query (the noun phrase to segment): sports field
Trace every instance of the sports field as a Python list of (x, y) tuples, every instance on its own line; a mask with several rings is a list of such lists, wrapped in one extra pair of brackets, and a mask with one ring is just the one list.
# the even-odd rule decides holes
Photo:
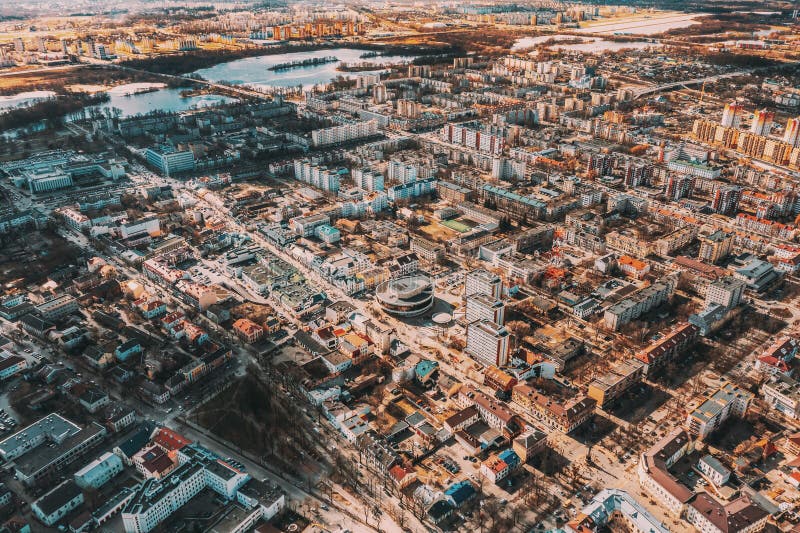
[(449, 220), (445, 221), (442, 221), (441, 224), (448, 228), (449, 228), (460, 233), (464, 233), (469, 232), (471, 228), (467, 225), (463, 223), (456, 220)]

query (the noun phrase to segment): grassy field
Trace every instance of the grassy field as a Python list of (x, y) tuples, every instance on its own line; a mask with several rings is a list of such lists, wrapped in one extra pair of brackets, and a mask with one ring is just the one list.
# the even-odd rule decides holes
[(471, 228), (467, 225), (463, 223), (456, 220), (448, 220), (446, 221), (442, 221), (441, 224), (451, 229), (460, 233), (464, 233), (469, 232)]

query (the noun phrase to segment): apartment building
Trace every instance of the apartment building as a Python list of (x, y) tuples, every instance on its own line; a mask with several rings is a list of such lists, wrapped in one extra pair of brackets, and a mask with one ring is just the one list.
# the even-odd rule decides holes
[(668, 301), (672, 295), (676, 286), (676, 279), (670, 276), (637, 291), (629, 296), (606, 309), (604, 313), (604, 323), (609, 329), (616, 330), (654, 308)]
[(535, 418), (551, 429), (556, 429), (567, 434), (576, 429), (592, 417), (596, 404), (595, 399), (577, 395), (567, 400), (554, 399), (540, 392), (526, 384), (519, 384), (512, 390), (512, 401), (526, 411), (531, 413)]
[(503, 288), (503, 281), (498, 275), (483, 269), (477, 269), (467, 273), (465, 277), (465, 296), (468, 297), (480, 294), (485, 295), (497, 300), (502, 298)]
[(77, 311), (79, 307), (76, 299), (70, 295), (63, 294), (54, 296), (35, 306), (36, 310), (43, 319), (51, 321), (57, 321), (64, 317)]
[(416, 254), (420, 258), (430, 262), (435, 262), (445, 257), (445, 247), (441, 244), (428, 240), (418, 236), (411, 237), (410, 251)]
[(632, 359), (616, 364), (608, 373), (596, 378), (589, 384), (588, 389), (587, 396), (595, 400), (600, 408), (605, 408), (619, 398), (632, 387), (641, 382), (644, 374), (645, 365), (639, 359)]
[(340, 188), (340, 176), (343, 172), (339, 169), (330, 169), (326, 167), (315, 164), (308, 160), (295, 160), (293, 166), (295, 179), (313, 186), (324, 191), (336, 194)]
[(485, 365), (505, 366), (508, 362), (510, 350), (510, 336), (506, 328), (490, 321), (482, 319), (468, 325), (465, 352), (478, 361)]
[(742, 299), (746, 285), (744, 281), (735, 278), (731, 276), (727, 276), (718, 279), (710, 283), (707, 290), (705, 301), (705, 306), (708, 307), (715, 304), (731, 309), (739, 305)]
[(665, 334), (642, 350), (636, 353), (635, 357), (644, 364), (644, 374), (648, 376), (652, 376), (654, 372), (664, 367), (687, 349), (696, 339), (699, 333), (699, 327), (684, 321), (666, 334)]
[(704, 439), (723, 424), (732, 415), (740, 418), (744, 416), (753, 398), (753, 394), (729, 382), (725, 382), (722, 386), (706, 399), (697, 407), (688, 414), (685, 425), (688, 431), (699, 438)]
[(640, 484), (644, 491), (661, 505), (673, 514), (679, 517), (684, 511), (687, 504), (695, 494), (678, 480), (669, 470), (677, 461), (694, 450), (693, 441), (685, 430), (677, 428), (660, 440), (648, 450), (642, 454), (637, 470)]
[(466, 298), (466, 302), (465, 319), (468, 324), (481, 320), (486, 320), (502, 326), (504, 324), (505, 312), (505, 305), (503, 301), (489, 296), (485, 294), (474, 294)]
[(760, 390), (766, 403), (773, 409), (787, 417), (795, 420), (800, 419), (800, 382), (786, 375), (778, 374), (771, 378), (768, 382), (763, 384)]
[(698, 259), (713, 264), (717, 264), (730, 254), (733, 244), (733, 234), (718, 230), (706, 235), (702, 235), (698, 237), (700, 244)]
[(346, 143), (355, 140), (378, 135), (378, 122), (374, 120), (358, 121), (352, 123), (315, 130), (311, 133), (313, 147), (320, 147)]

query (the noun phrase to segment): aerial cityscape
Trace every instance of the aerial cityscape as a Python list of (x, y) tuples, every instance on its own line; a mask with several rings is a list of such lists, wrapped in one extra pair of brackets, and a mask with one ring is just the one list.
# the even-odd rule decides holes
[(312, 0), (5, 0), (0, 3), (0, 533), (54, 532), (321, 533), (401, 532), (572, 533), (611, 532), (800, 533), (800, 75), (800, 4), (777, 0), (618, 0), (568, 3), (557, 0), (345, 0), (331, 4)]

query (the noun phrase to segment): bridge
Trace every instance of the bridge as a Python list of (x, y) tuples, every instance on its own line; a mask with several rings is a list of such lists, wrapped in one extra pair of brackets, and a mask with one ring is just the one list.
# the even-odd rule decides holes
[(250, 88), (244, 86), (232, 85), (214, 82), (200, 78), (196, 78), (186, 75), (177, 75), (153, 72), (143, 69), (139, 69), (126, 66), (112, 62), (97, 60), (84, 56), (81, 61), (86, 64), (95, 65), (122, 70), (130, 72), (160, 77), (165, 79), (191, 82), (224, 92), (244, 97), (262, 99), (271, 101), (274, 95), (268, 91), (262, 91)]
[(655, 94), (661, 92), (665, 92), (677, 89), (700, 85), (704, 83), (713, 82), (724, 79), (752, 73), (773, 68), (787, 66), (797, 66), (800, 62), (789, 62), (781, 64), (750, 68), (727, 73), (700, 78), (673, 82), (634, 89), (634, 99)]

